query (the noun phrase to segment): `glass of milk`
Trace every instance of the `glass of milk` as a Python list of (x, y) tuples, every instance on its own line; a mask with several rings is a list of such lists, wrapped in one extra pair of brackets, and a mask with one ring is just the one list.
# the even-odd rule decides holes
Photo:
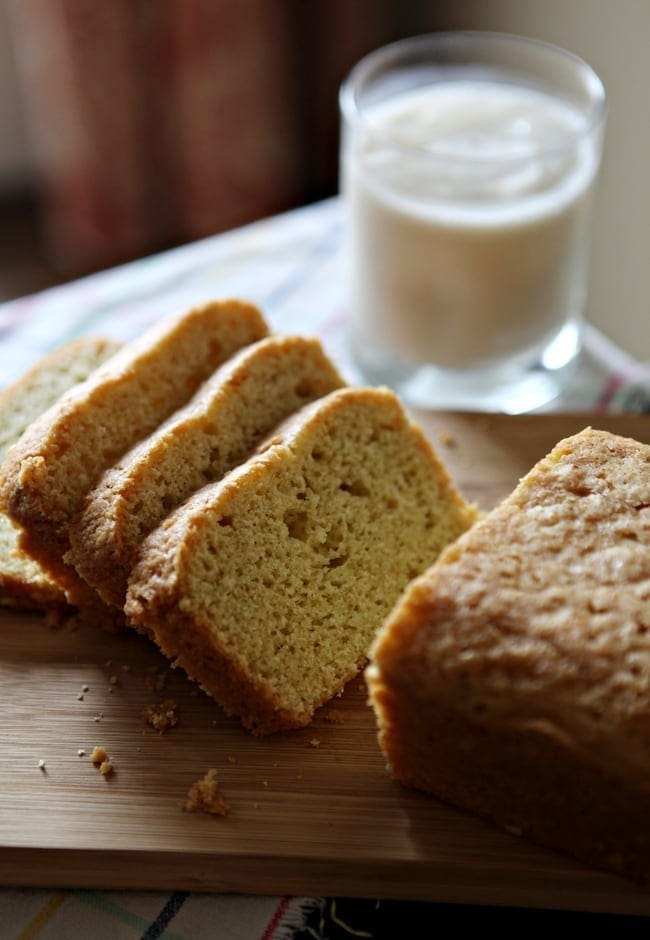
[(601, 155), (606, 106), (605, 87), (587, 63), (556, 47), (510, 35), (471, 33), (440, 33), (404, 40), (370, 54), (357, 65), (341, 89), (342, 134), (341, 175), (347, 225), (346, 255), (350, 332), (354, 354), (369, 381), (389, 384), (416, 406), (521, 412), (540, 407), (560, 394), (577, 360), (586, 295), (590, 203)]

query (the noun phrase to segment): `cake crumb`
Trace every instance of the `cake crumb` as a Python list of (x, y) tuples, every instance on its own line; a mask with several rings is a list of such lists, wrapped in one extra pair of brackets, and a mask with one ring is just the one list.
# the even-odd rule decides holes
[(112, 774), (114, 770), (114, 766), (111, 761), (106, 750), (103, 746), (95, 746), (91, 754), (90, 759), (95, 766), (99, 766), (99, 769), (104, 778)]
[(38, 769), (42, 771), (42, 772), (46, 772), (46, 764), (44, 759), (39, 759), (38, 764)]
[(88, 692), (89, 690), (89, 686), (86, 684), (85, 683), (82, 687), (81, 691), (84, 693)]
[(178, 720), (176, 712), (177, 704), (173, 699), (168, 699), (163, 702), (158, 704), (150, 704), (143, 713), (143, 717), (146, 723), (162, 735), (168, 730), (176, 725)]
[(237, 762), (236, 757), (232, 755), (228, 755), (227, 758), (227, 762), (231, 764), (235, 764)]
[(152, 667), (148, 667), (145, 679), (145, 685), (153, 691), (159, 693), (164, 690), (167, 678), (167, 673), (160, 670), (158, 666), (154, 666)]
[(85, 749), (81, 748), (79, 750), (78, 748), (77, 755), (78, 757), (82, 757), (86, 756), (86, 753)]
[(449, 431), (445, 429), (441, 429), (438, 434), (438, 438), (443, 445), (447, 447), (456, 447), (457, 441), (453, 434)]
[(217, 779), (217, 770), (212, 768), (205, 775), (194, 783), (190, 789), (184, 806), (185, 812), (202, 812), (214, 815), (225, 816), (230, 813), (230, 806), (224, 799), (219, 790), (219, 785)]
[(83, 691), (80, 691), (77, 695), (76, 697), (78, 701), (83, 701), (84, 699), (84, 695)]
[(324, 716), (324, 720), (330, 723), (337, 724), (343, 724), (345, 721), (345, 717), (344, 713), (341, 709), (332, 708), (325, 710)]
[(320, 746), (320, 740), (315, 738), (312, 738), (309, 742), (309, 746), (316, 748)]
[(111, 675), (109, 678), (109, 684), (113, 686), (117, 685), (118, 683), (118, 677), (115, 675)]
[(93, 720), (95, 723), (99, 723), (101, 720), (101, 716), (95, 716), (94, 715)]

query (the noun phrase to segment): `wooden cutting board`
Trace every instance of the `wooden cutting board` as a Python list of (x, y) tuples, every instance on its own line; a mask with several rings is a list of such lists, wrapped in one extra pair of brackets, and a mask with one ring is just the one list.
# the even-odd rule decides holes
[[(309, 728), (264, 739), (253, 739), (180, 674), (168, 673), (165, 662), (148, 642), (135, 635), (112, 637), (92, 628), (50, 628), (34, 616), (2, 612), (0, 619), (0, 882), (5, 884), (382, 897), (485, 904), (517, 905), (650, 914), (650, 895), (613, 876), (586, 869), (566, 857), (536, 847), (389, 780), (375, 737), (373, 714), (367, 706), (362, 679), (354, 680), (332, 710), (324, 709)], [(464, 493), (489, 509), (556, 441), (589, 423), (650, 442), (650, 417), (617, 417), (437, 415), (421, 421)], [(232, 811), (226, 818), (186, 814), (180, 807), (191, 784), (214, 766)], [(142, 723), (142, 710), (166, 696), (178, 703), (178, 725), (162, 737)], [(88, 759), (94, 745), (104, 745), (115, 764), (115, 773), (106, 780)], [(150, 688), (157, 674), (167, 676), (164, 692)]]

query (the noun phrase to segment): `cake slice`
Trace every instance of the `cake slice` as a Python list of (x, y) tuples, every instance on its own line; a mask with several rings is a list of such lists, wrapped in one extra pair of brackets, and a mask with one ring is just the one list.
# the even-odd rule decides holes
[(374, 389), (341, 389), (302, 409), (261, 446), (256, 454), (222, 480), (196, 492), (144, 541), (129, 582), (125, 613), (138, 628), (150, 634), (166, 655), (178, 663), (230, 712), (238, 715), (247, 728), (261, 734), (306, 725), (317, 707), (335, 695), (363, 666), (373, 634), (409, 580), (428, 566), (438, 553), (472, 523), (476, 514), (461, 498), (418, 427), (410, 422), (392, 392)]
[(128, 578), (140, 543), (179, 503), (206, 483), (217, 480), (248, 456), (256, 444), (282, 420), (308, 402), (345, 384), (316, 339), (271, 336), (245, 348), (221, 367), (199, 390), (192, 401), (107, 471), (86, 498), (84, 510), (71, 530), (71, 550), (66, 557), (106, 602), (123, 608)]
[(139, 440), (150, 433), (194, 394), (201, 382), (238, 349), (265, 336), (268, 328), (256, 307), (237, 301), (209, 303), (180, 316), (167, 319), (121, 350), (80, 385), (72, 389), (30, 426), (8, 456), (0, 486), (0, 503), (9, 516), (23, 529), (20, 545), (64, 585), (69, 602), (88, 611), (89, 616), (100, 618), (103, 606), (96, 595), (62, 559), (69, 546), (69, 527), (82, 506), (84, 497), (105, 470)]
[[(9, 449), (21, 436), (29, 425), (61, 397), (71, 387), (83, 381), (102, 363), (118, 350), (118, 344), (102, 338), (88, 337), (71, 342), (39, 360), (25, 375), (0, 395), (0, 466), (4, 461)], [(18, 545), (19, 531), (5, 514), (0, 513), (0, 605), (64, 611), (67, 605), (63, 591), (34, 560), (21, 551)]]
[(511, 496), (449, 549), (427, 573), (411, 585), (386, 622), (374, 646), (367, 677), (378, 721), (380, 743), (397, 779), (595, 865), (647, 881), (650, 874), (650, 474), (650, 446), (588, 428), (563, 441), (522, 480)]

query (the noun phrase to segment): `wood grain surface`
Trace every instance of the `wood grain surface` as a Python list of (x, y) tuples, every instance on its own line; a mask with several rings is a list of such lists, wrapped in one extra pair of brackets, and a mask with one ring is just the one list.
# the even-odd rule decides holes
[[(263, 739), (252, 738), (179, 673), (173, 673), (149, 642), (135, 635), (109, 636), (90, 626), (76, 629), (47, 627), (38, 617), (2, 611), (0, 619), (0, 882), (4, 884), (384, 897), (650, 914), (650, 894), (613, 876), (586, 869), (570, 859), (522, 841), (421, 794), (404, 789), (389, 779), (375, 736), (374, 722), (360, 677), (306, 729)], [(495, 504), (556, 441), (589, 423), (650, 442), (650, 417), (439, 415), (418, 417), (464, 493), (486, 509)], [(191, 783), (215, 766), (232, 812), (224, 818), (184, 813), (181, 807)], [(144, 708), (167, 697), (178, 703), (178, 725), (162, 737), (142, 722)], [(106, 780), (88, 759), (93, 746), (106, 747), (116, 771)], [(152, 676), (163, 674), (166, 688), (154, 691)]]

